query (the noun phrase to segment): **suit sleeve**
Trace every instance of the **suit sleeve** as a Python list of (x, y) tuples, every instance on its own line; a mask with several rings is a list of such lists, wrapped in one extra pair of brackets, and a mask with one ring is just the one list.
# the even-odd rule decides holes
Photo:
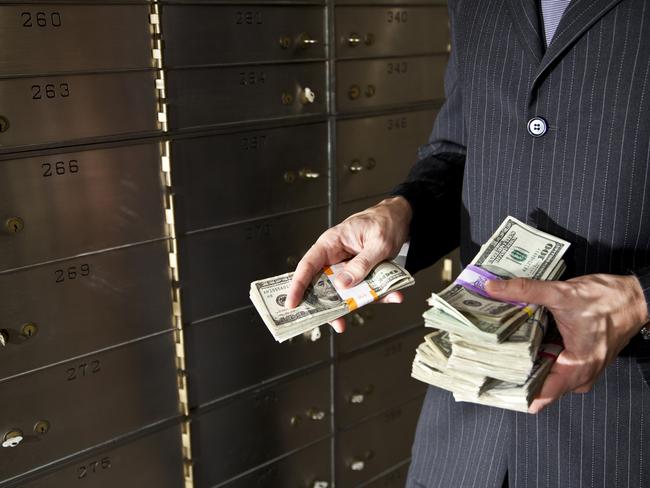
[(449, 13), (451, 22), (452, 51), (445, 74), (445, 93), (446, 99), (437, 116), (428, 142), (418, 150), (418, 160), (411, 169), (406, 181), (395, 187), (391, 194), (404, 197), (411, 205), (413, 216), (410, 227), (410, 246), (405, 267), (410, 271), (415, 272), (429, 266), (460, 245), (461, 197), (466, 150), (466, 129), (463, 111), (463, 100), (458, 60), (459, 56), (455, 48), (455, 25), (453, 8), (450, 4)]

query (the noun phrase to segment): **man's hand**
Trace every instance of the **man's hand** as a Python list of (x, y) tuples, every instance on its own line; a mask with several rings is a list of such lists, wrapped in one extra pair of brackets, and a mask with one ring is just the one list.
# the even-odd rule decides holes
[[(412, 215), (410, 204), (403, 197), (393, 197), (385, 200), (366, 210), (351, 216), (341, 223), (323, 233), (297, 265), (286, 301), (286, 307), (294, 308), (301, 302), (305, 291), (316, 274), (322, 272), (322, 267), (350, 259), (341, 275), (337, 279), (337, 286), (344, 288), (354, 286), (363, 280), (375, 265), (384, 260), (396, 256), (408, 236), (410, 222)], [(386, 296), (382, 301), (394, 303), (401, 302), (402, 297), (399, 291)], [(337, 332), (343, 332), (345, 325), (343, 318), (333, 321), (332, 325)]]
[(647, 318), (647, 309), (640, 283), (636, 277), (597, 274), (588, 275), (565, 281), (540, 281), (525, 279), (515, 279), (503, 281), (489, 281), (487, 290), (493, 298), (543, 305), (553, 314), (564, 343), (565, 348), (554, 364), (540, 392), (529, 408), (529, 413), (537, 413), (567, 392), (584, 393), (589, 391), (605, 367), (612, 362), (635, 334), (639, 332)]

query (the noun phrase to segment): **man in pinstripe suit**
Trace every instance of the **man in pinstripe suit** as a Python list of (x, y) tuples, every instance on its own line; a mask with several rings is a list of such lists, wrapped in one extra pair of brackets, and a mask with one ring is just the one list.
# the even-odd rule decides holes
[[(454, 401), (450, 393), (431, 387), (428, 391), (418, 425), (408, 487), (567, 487), (650, 487), (650, 343), (640, 333), (649, 316), (650, 293), (650, 4), (644, 0), (449, 0), (453, 48), (446, 75), (446, 101), (407, 181), (395, 189), (394, 196), (326, 231), (298, 265), (288, 305), (295, 305), (312, 275), (324, 265), (350, 258), (341, 286), (357, 283), (376, 262), (395, 255), (404, 241), (411, 240), (406, 266), (415, 271), (431, 264), (460, 243), (462, 260), (467, 263), (508, 214), (573, 242), (567, 281), (544, 283), (518, 279), (488, 289), (497, 297), (548, 305), (567, 344), (529, 415)], [(332, 325), (341, 332), (341, 320)]]

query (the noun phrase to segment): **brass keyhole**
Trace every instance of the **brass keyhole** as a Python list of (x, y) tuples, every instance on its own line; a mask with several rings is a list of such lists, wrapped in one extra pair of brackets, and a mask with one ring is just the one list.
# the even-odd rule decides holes
[(290, 184), (295, 182), (296, 178), (296, 176), (295, 172), (291, 171), (286, 171), (284, 174), (284, 178), (285, 182)]
[(367, 33), (364, 38), (364, 42), (367, 46), (371, 46), (375, 42), (375, 38), (374, 34), (370, 33)]
[(365, 96), (369, 98), (372, 97), (376, 93), (376, 89), (374, 85), (368, 85), (365, 92)]
[(294, 99), (293, 97), (294, 96), (286, 92), (282, 94), (281, 100), (283, 105), (290, 105), (292, 104)]
[(279, 45), (280, 45), (282, 49), (288, 49), (291, 45), (291, 38), (287, 36), (284, 36), (279, 39)]
[(38, 329), (37, 325), (33, 323), (27, 323), (22, 326), (21, 333), (24, 337), (28, 338), (32, 337), (37, 334)]
[(2, 133), (8, 130), (9, 128), (9, 120), (2, 116), (0, 116), (0, 133)]
[(22, 219), (18, 217), (9, 217), (5, 222), (5, 227), (9, 233), (17, 233), (21, 232), (24, 228), (24, 223)]
[(368, 170), (371, 170), (375, 168), (377, 163), (376, 164), (376, 160), (373, 158), (368, 158), (367, 161), (367, 166), (366, 166)]
[(361, 93), (361, 88), (357, 85), (351, 85), (348, 91), (348, 95), (349, 99), (354, 100), (358, 99)]
[(49, 431), (50, 427), (50, 423), (46, 420), (39, 420), (34, 426), (34, 432), (38, 434), (43, 435), (47, 433)]

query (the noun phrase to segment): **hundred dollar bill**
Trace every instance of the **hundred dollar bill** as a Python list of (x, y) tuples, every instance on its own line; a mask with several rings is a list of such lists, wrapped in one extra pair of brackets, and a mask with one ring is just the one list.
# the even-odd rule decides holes
[(562, 257), (569, 246), (568, 242), (533, 228), (512, 217), (508, 217), (468, 266), (453, 283), (438, 294), (433, 294), (429, 301), (431, 309), (424, 314), (426, 325), (464, 335), (479, 337), (490, 342), (502, 342), (536, 311), (537, 306), (533, 304), (504, 302), (493, 299), (486, 293), (485, 286), (488, 280), (505, 279), (520, 277), (541, 280), (557, 279), (566, 268)]
[(285, 308), (285, 304), (293, 273), (286, 274), (253, 282), (250, 288), (250, 298), (262, 319), (275, 339), (279, 342), (289, 339), (342, 316), (391, 292), (413, 285), (416, 281), (404, 268), (390, 261), (386, 261), (379, 264), (373, 269), (362, 283), (349, 289), (337, 289), (334, 284), (334, 278), (344, 268), (342, 264), (326, 267), (321, 275), (316, 277), (306, 291), (302, 302), (294, 309)]
[(523, 277), (540, 280), (548, 279), (570, 245), (567, 241), (536, 229), (509, 216), (505, 220), (473, 260), (471, 264), (487, 270), (503, 278)]

